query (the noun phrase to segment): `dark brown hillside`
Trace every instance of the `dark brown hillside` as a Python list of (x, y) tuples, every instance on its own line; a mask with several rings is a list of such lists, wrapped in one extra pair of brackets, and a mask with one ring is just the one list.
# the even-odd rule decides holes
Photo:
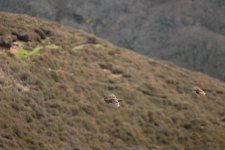
[[(84, 32), (24, 15), (0, 13), (0, 40), (1, 44), (0, 55), (0, 149), (37, 149), (98, 150), (121, 149), (125, 150), (174, 149), (225, 149), (225, 128), (225, 84), (204, 74), (190, 71), (180, 68), (173, 64), (139, 55), (128, 50), (117, 47), (105, 41)], [(112, 93), (125, 100), (119, 109), (114, 109), (103, 102), (103, 96)], [(206, 91), (206, 96), (195, 95), (191, 90), (196, 84)]]

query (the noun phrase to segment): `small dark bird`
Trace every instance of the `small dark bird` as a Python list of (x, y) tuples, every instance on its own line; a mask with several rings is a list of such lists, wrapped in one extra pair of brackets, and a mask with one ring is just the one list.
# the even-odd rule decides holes
[(206, 93), (199, 87), (195, 86), (194, 88), (193, 86), (193, 91), (197, 94), (202, 95), (206, 95)]
[(121, 107), (120, 106), (119, 102), (124, 101), (122, 100), (117, 98), (114, 94), (110, 94), (109, 96), (104, 97), (104, 101), (109, 104), (113, 104), (111, 105), (115, 108)]

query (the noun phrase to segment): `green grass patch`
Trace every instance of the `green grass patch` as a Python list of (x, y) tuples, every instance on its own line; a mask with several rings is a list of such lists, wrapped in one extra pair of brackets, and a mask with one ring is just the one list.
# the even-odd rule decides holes
[(107, 46), (103, 44), (95, 44), (94, 46), (97, 48), (102, 49), (103, 49), (103, 50), (107, 48)]
[(15, 56), (20, 59), (24, 58), (29, 57), (37, 56), (39, 53), (40, 49), (41, 49), (43, 48), (39, 46), (35, 48), (30, 51), (23, 49), (25, 48), (20, 48), (17, 52), (16, 54), (15, 52)]
[(27, 55), (27, 51), (25, 49), (21, 48), (15, 53), (15, 56), (18, 58), (23, 58)]
[(61, 47), (54, 44), (49, 44), (51, 45), (47, 45), (46, 48), (53, 49), (59, 49)]
[(84, 45), (79, 45), (74, 47), (73, 46), (73, 50), (80, 50), (84, 48), (86, 46)]
[(45, 39), (41, 41), (42, 44), (46, 44), (50, 43), (50, 37), (46, 37)]

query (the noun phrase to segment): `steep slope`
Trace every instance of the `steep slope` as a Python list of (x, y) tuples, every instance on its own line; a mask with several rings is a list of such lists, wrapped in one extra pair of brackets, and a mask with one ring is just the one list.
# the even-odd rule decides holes
[[(83, 149), (87, 150), (96, 149), (104, 150), (113, 149), (136, 149), (140, 150), (157, 149), (224, 149), (225, 129), (225, 84), (206, 75), (186, 70), (169, 63), (139, 55), (128, 50), (117, 47), (103, 40), (82, 31), (23, 15), (0, 13), (0, 46), (0, 149), (64, 149), (73, 150)], [(125, 100), (119, 109), (114, 109), (103, 102), (103, 96), (113, 93)], [(191, 90), (196, 84), (206, 91), (206, 96), (195, 95)]]
[(225, 16), (225, 2), (222, 0), (172, 0), (169, 1), (163, 0), (113, 0), (63, 0), (65, 1), (57, 0), (21, 0), (18, 4), (17, 0), (0, 0), (0, 10), (5, 11), (25, 13), (57, 21), (61, 23), (81, 28), (107, 39), (116, 44), (133, 50), (145, 54), (174, 62), (181, 66), (206, 73), (225, 81), (225, 64), (224, 60), (225, 54), (225, 36), (224, 20)]

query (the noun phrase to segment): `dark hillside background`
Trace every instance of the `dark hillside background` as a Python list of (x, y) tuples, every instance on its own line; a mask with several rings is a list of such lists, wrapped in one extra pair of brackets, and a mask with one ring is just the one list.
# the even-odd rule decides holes
[(4, 11), (28, 14), (57, 21), (64, 24), (84, 29), (108, 40), (116, 44), (133, 50), (140, 53), (145, 54), (174, 62), (181, 66), (206, 73), (225, 81), (225, 4), (224, 0), (138, 0), (84, 0), (37, 0), (0, 0), (0, 11)]

